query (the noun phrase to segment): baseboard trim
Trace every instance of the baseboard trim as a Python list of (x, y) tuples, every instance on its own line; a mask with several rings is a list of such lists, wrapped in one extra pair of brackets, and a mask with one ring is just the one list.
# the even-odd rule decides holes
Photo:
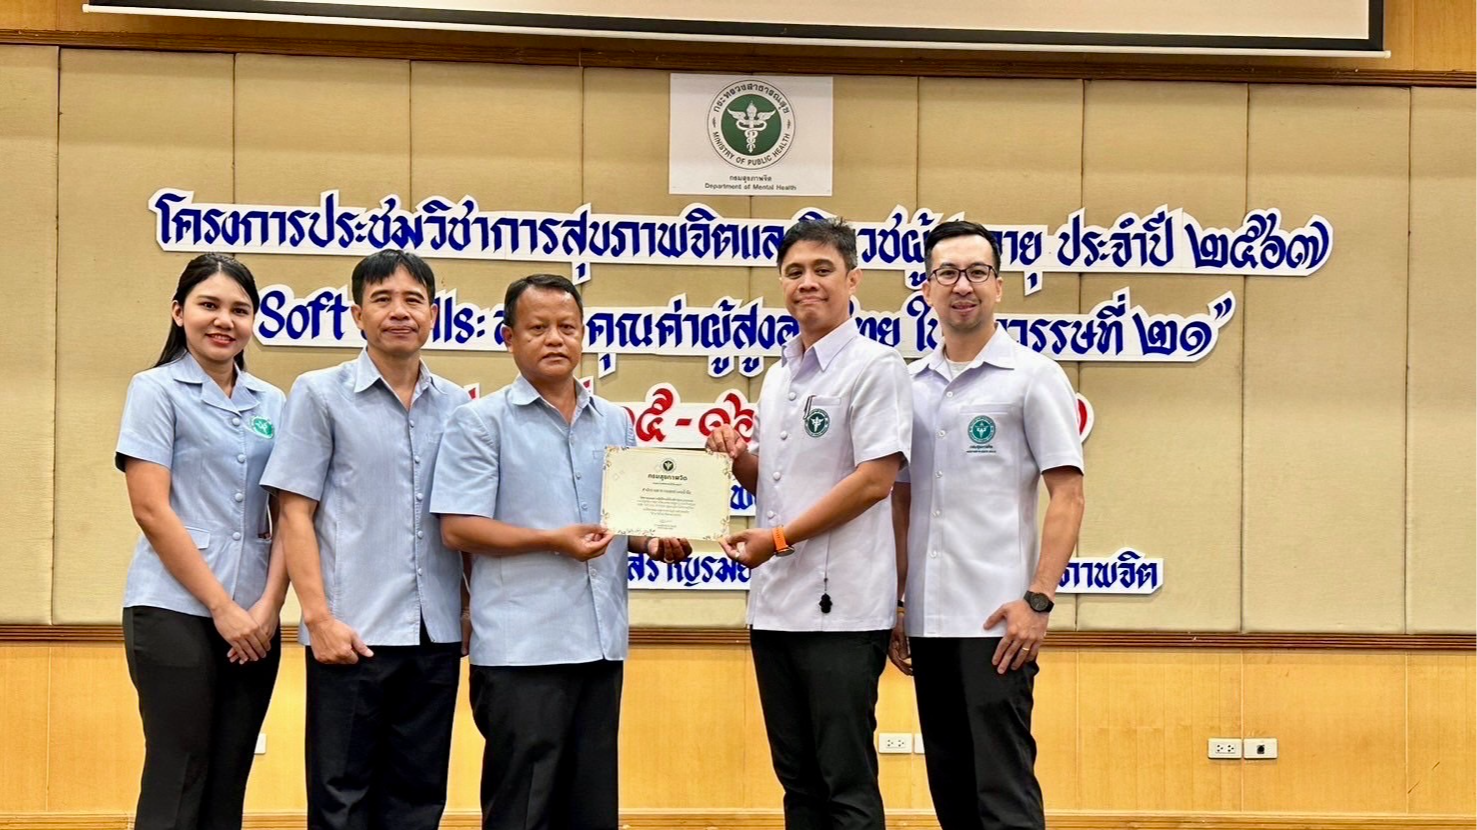
[[(1477, 824), (1473, 816), (1382, 814), (1294, 814), (1288, 813), (1059, 811), (1048, 814), (1048, 830), (1357, 830), (1472, 830)], [(623, 813), (621, 830), (783, 830), (783, 818), (777, 810), (630, 810)], [(113, 813), (0, 813), (0, 830), (130, 830), (132, 816)], [(243, 830), (303, 830), (305, 824), (301, 813), (256, 813), (246, 815)], [(901, 810), (889, 812), (888, 830), (937, 830), (938, 824), (930, 811)], [(480, 816), (472, 811), (448, 812), (441, 824), (442, 830), (475, 830), (480, 827)]]

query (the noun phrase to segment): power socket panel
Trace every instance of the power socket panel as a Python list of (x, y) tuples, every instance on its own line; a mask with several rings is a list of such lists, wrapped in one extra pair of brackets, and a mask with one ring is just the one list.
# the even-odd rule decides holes
[(1239, 759), (1243, 757), (1243, 743), (1242, 739), (1226, 738), (1210, 738), (1208, 742), (1208, 759)]
[(878, 733), (878, 752), (882, 754), (911, 754), (913, 750), (913, 733)]

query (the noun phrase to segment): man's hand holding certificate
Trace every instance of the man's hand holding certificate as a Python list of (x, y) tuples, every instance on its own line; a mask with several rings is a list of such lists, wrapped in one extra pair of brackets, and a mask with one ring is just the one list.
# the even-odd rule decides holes
[(714, 540), (725, 538), (729, 532), (730, 501), (733, 482), (731, 459), (725, 455), (699, 450), (611, 447), (606, 450), (603, 487), (602, 524), (612, 533), (619, 535)]

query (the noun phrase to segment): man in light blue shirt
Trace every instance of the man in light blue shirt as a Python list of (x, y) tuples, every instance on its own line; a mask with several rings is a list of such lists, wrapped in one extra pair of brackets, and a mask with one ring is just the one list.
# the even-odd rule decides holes
[(469, 397), (462, 388), (430, 372), (419, 355), (436, 322), (434, 275), (418, 256), (386, 250), (363, 259), (352, 274), (353, 314), (368, 343), (355, 360), (300, 376), (287, 399), (274, 455), (261, 482), (281, 494), (281, 529), (289, 572), (304, 611), (300, 638), (306, 645), (308, 824), (310, 829), (437, 828), (444, 806), (460, 655), (461, 559), (442, 545), (439, 524), (429, 509), (436, 457), (447, 417)]
[(471, 691), (474, 716), (485, 741), (481, 786), (484, 829), (614, 830), (618, 822), (617, 737), (623, 669), (628, 640), (626, 551), (643, 551), (660, 561), (677, 561), (691, 552), (685, 540), (618, 537), (599, 525), (605, 448), (635, 446), (634, 428), (628, 413), (592, 394), (576, 380), (585, 332), (582, 301), (573, 284), (561, 276), (535, 275), (514, 282), (507, 290), (503, 334), (520, 374), (511, 385), (456, 410), (447, 427), (431, 503), (447, 546), (474, 554), (471, 584)]

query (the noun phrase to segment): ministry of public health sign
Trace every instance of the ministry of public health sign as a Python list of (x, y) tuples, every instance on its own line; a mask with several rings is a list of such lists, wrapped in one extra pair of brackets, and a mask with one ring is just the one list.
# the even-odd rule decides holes
[(827, 77), (672, 74), (670, 84), (669, 191), (673, 194), (787, 195), (828, 196), (832, 194), (832, 79)]

